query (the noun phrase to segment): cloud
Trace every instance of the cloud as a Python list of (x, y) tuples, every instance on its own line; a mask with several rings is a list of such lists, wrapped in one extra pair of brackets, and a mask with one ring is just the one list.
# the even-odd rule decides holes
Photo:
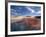
[(37, 11), (36, 13), (37, 15), (41, 15), (41, 11)]
[(21, 9), (19, 13), (18, 10), (12, 9), (11, 10), (11, 15), (16, 16), (36, 16), (34, 15), (38, 16), (41, 15), (41, 11), (40, 10), (36, 11), (35, 10), (30, 8), (31, 7), (25, 7), (28, 11), (27, 10), (25, 14), (25, 10), (24, 12), (22, 11), (21, 13)]
[(36, 12), (35, 11), (29, 7), (25, 7), (32, 13)]
[(41, 14), (41, 11), (38, 11), (37, 14)]
[(22, 13), (18, 13), (15, 9), (11, 9), (11, 15), (16, 16), (22, 15), (20, 14)]
[(19, 14), (15, 11), (17, 10), (11, 9), (11, 14), (13, 15), (17, 15)]

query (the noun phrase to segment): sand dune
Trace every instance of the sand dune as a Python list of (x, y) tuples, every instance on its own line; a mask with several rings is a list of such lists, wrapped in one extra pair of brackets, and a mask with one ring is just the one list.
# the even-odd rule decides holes
[(34, 17), (26, 17), (21, 16), (17, 17), (11, 17), (11, 22), (13, 23), (14, 22), (19, 23), (23, 23), (21, 24), (26, 23), (27, 26), (31, 26), (31, 27), (36, 29), (40, 29), (41, 25), (41, 20)]

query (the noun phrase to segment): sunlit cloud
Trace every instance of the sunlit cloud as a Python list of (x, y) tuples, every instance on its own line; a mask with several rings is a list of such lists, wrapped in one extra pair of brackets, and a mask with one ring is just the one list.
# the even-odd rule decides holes
[(29, 7), (25, 7), (32, 13), (36, 12), (35, 11)]
[(38, 11), (37, 14), (41, 14), (41, 11)]

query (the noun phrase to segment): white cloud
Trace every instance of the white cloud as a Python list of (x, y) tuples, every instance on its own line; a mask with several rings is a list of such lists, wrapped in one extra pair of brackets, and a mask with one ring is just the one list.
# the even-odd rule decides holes
[(17, 10), (11, 9), (12, 10), (12, 14), (18, 15), (19, 14), (15, 11)]
[(16, 12), (16, 10), (12, 9), (10, 9), (14, 12)]
[(41, 11), (38, 11), (37, 14), (41, 14)]
[(20, 12), (19, 14), (16, 10), (12, 9), (10, 10), (12, 10), (12, 14), (16, 15), (17, 16), (22, 14)]
[(18, 9), (23, 9), (21, 7)]
[(35, 11), (29, 7), (25, 7), (31, 12), (34, 13)]

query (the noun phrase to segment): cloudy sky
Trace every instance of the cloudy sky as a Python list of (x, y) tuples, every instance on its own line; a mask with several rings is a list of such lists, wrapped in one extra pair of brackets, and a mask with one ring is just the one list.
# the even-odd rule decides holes
[(41, 7), (39, 6), (21, 6), (11, 5), (11, 10), (10, 8), (11, 12), (11, 15), (14, 16), (41, 16)]

